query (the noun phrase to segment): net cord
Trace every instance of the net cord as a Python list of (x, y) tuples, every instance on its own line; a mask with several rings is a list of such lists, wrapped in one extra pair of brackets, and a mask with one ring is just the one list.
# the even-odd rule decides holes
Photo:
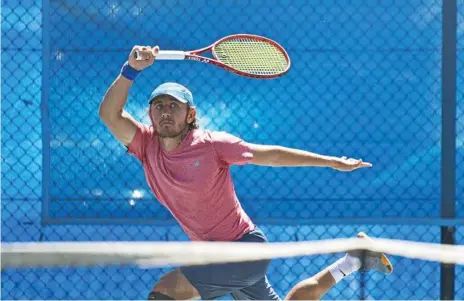
[(71, 266), (114, 265), (134, 264), (146, 268), (179, 265), (187, 266), (231, 262), (239, 262), (268, 259), (338, 253), (362, 249), (415, 259), (434, 261), (451, 264), (464, 264), (464, 246), (447, 245), (386, 239), (373, 239), (372, 241), (356, 238), (313, 241), (278, 243), (201, 242), (40, 242), (18, 243), (3, 243), (1, 247), (2, 258), (1, 263), (2, 268), (12, 268), (65, 265)]

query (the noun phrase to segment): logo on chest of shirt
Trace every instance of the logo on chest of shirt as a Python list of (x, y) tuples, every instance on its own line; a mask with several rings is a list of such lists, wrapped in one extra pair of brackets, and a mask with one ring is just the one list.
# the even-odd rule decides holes
[(200, 166), (200, 161), (198, 160), (196, 160), (193, 164), (194, 167), (197, 168)]

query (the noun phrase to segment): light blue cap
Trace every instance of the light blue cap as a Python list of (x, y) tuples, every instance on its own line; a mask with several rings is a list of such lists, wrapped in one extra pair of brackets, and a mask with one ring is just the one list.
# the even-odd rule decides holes
[(194, 105), (193, 102), (193, 96), (191, 92), (185, 87), (177, 83), (169, 82), (162, 84), (156, 88), (155, 89), (152, 93), (150, 97), (149, 102), (150, 102), (156, 97), (160, 95), (169, 95), (175, 98), (181, 102), (183, 103), (187, 103), (192, 106)]

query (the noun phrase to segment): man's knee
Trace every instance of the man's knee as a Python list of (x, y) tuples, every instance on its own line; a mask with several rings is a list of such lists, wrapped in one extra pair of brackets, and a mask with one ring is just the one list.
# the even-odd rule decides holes
[(321, 296), (321, 293), (318, 288), (318, 281), (315, 279), (308, 279), (304, 281), (302, 281), (293, 287), (287, 296), (286, 300), (319, 300)]
[(155, 291), (151, 291), (148, 296), (148, 300), (175, 300), (175, 299), (164, 294)]
[[(178, 299), (180, 300), (198, 298), (199, 294), (196, 289), (192, 286), (188, 280), (179, 269), (178, 270), (174, 270), (164, 275), (155, 285), (152, 289), (153, 293), (161, 294), (160, 299), (150, 299), (153, 300), (174, 300)], [(170, 297), (168, 299), (162, 296)]]

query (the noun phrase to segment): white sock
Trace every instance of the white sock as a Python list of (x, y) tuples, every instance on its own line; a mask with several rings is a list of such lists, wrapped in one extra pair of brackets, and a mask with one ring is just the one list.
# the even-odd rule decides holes
[(358, 270), (361, 266), (361, 260), (348, 254), (347, 254), (342, 258), (341, 258), (331, 265), (328, 268), (329, 271), (334, 278), (337, 284), (340, 281), (345, 277)]

